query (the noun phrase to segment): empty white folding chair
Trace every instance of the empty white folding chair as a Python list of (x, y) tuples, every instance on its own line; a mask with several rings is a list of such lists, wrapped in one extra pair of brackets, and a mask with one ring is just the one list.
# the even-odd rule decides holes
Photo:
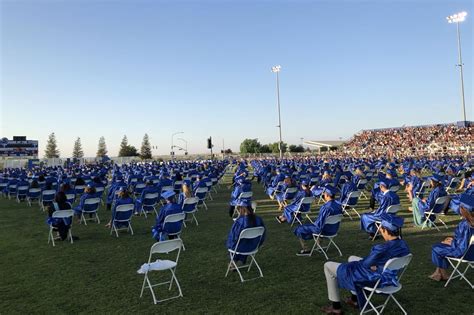
[[(115, 208), (115, 214), (112, 219), (110, 233), (111, 236), (114, 231), (116, 235), (116, 237), (119, 237), (118, 232), (120, 230), (125, 230), (130, 231), (131, 235), (133, 235), (134, 234), (131, 223), (131, 219), (133, 214), (134, 206), (134, 204), (123, 204), (125, 205), (120, 205)], [(120, 225), (126, 225), (126, 227), (120, 227)]]
[(146, 193), (142, 202), (140, 211), (140, 215), (142, 215), (142, 214), (147, 218), (148, 213), (153, 212), (154, 212), (156, 217), (158, 216), (158, 211), (156, 210), (156, 206), (158, 202), (160, 197), (158, 193)]
[[(390, 299), (394, 299), (393, 300), (404, 314), (406, 315), (407, 313), (398, 301), (393, 295), (398, 292), (402, 289), (402, 285), (400, 283), (396, 286), (391, 286), (379, 287), (380, 281), (380, 278), (373, 287), (363, 287), (363, 293), (366, 298), (366, 302), (362, 309), (360, 313), (361, 314), (367, 313), (373, 311), (377, 314), (382, 314)], [(394, 258), (387, 261), (384, 266), (383, 272), (388, 270), (393, 272), (395, 270), (398, 274), (398, 281), (399, 283), (403, 275), (413, 256), (411, 253), (406, 256)], [(376, 294), (386, 296), (386, 299), (383, 305), (375, 306), (371, 301), (372, 297)], [(365, 310), (370, 306), (371, 309)], [(366, 292), (370, 292), (369, 296)]]
[[(474, 284), (468, 280), (466, 274), (469, 269), (474, 269), (474, 235), (471, 237), (469, 245), (462, 257), (458, 258), (454, 257), (445, 257), (453, 268), (453, 270), (450, 276), (445, 285), (446, 288), (451, 280), (457, 278), (465, 280), (469, 284), (472, 289), (474, 289)], [(464, 264), (466, 264), (466, 267), (462, 272), (460, 268)]]
[[(82, 223), (83, 222), (86, 226), (88, 220), (94, 220), (99, 224), (100, 224), (100, 220), (98, 214), (98, 210), (101, 202), (100, 198), (89, 198), (84, 201), (84, 205), (82, 209), (81, 214), (80, 222)], [(86, 218), (85, 215), (89, 215), (89, 218)]]
[[(401, 209), (401, 205), (391, 205), (386, 209), (385, 213), (390, 214), (395, 214)], [(380, 220), (376, 220), (375, 223), (375, 225), (377, 229), (372, 239), (372, 241), (374, 241), (380, 233), (381, 223), (381, 221)]]
[(182, 209), (188, 219), (184, 220), (183, 223), (186, 228), (186, 226), (185, 222), (191, 222), (192, 224), (193, 220), (196, 224), (197, 227), (198, 225), (198, 221), (195, 215), (197, 211), (197, 205), (199, 201), (199, 198), (195, 197), (189, 197), (191, 198), (186, 198), (183, 202), (183, 204)]
[(54, 190), (43, 190), (41, 194), (40, 203), (41, 209), (44, 211), (46, 211), (46, 206), (53, 202), (56, 194), (56, 191)]
[[(302, 226), (302, 222), (299, 217), (303, 215), (310, 221), (311, 221), (311, 219), (309, 215), (310, 213), (310, 207), (314, 200), (314, 197), (310, 196), (311, 197), (305, 197), (298, 203), (298, 207), (296, 211), (293, 212), (293, 218), (291, 222), (291, 226), (294, 226), (293, 225), (296, 220)], [(303, 220), (304, 222), (304, 218), (302, 218)]]
[[(71, 244), (73, 244), (72, 229), (72, 223), (74, 214), (74, 210), (58, 210), (54, 212), (53, 211), (52, 218), (54, 220), (70, 220), (71, 223), (68, 232), (68, 237), (70, 241)], [(54, 229), (52, 222), (51, 224), (49, 224), (48, 243), (48, 245), (51, 241), (54, 248), (55, 245), (54, 237), (53, 233)]]
[[(161, 241), (152, 245), (149, 256), (148, 263), (142, 265), (138, 272), (140, 274), (144, 274), (144, 279), (141, 290), (140, 297), (141, 298), (145, 289), (150, 289), (154, 304), (160, 303), (175, 298), (183, 297), (182, 291), (176, 276), (176, 269), (178, 262), (182, 245), (182, 241), (179, 239), (175, 239), (171, 240)], [(169, 292), (172, 288), (174, 282), (178, 290), (178, 294), (164, 299), (158, 300), (155, 294), (153, 287), (169, 284), (168, 289)], [(169, 270), (171, 274), (171, 278), (169, 281), (153, 284), (151, 283), (149, 273), (153, 271), (166, 271)], [(158, 259), (154, 262), (152, 262), (152, 257), (156, 254), (168, 254), (177, 250), (178, 252), (175, 260), (163, 259)]]
[[(248, 228), (241, 231), (239, 238), (234, 249), (228, 249), (230, 256), (230, 260), (225, 277), (227, 277), (232, 268), (237, 271), (242, 282), (252, 280), (263, 277), (262, 271), (255, 258), (255, 255), (258, 253), (259, 245), (265, 231), (265, 227), (256, 227), (252, 228)], [(247, 268), (247, 272), (249, 272), (254, 264), (259, 272), (259, 276), (249, 279), (244, 279), (240, 270), (240, 269)], [(242, 241), (248, 239), (256, 239), (254, 248), (250, 248), (244, 252), (239, 251), (239, 246)], [(237, 255), (242, 255), (250, 257), (250, 263), (245, 265), (239, 266), (235, 263), (234, 258)]]
[(360, 219), (360, 215), (358, 212), (355, 208), (358, 202), (359, 196), (360, 198), (361, 192), (359, 191), (351, 191), (345, 201), (342, 204), (343, 213), (349, 216), (349, 217), (352, 221), (352, 217), (350, 214), (349, 210), (351, 210), (355, 212)]
[(437, 220), (443, 224), (446, 229), (448, 229), (448, 228), (445, 222), (440, 218), (439, 217), (444, 210), (447, 205), (448, 200), (448, 196), (444, 196), (442, 197), (438, 197), (435, 202), (433, 208), (423, 214), (426, 216), (422, 226), (422, 230), (430, 225), (434, 227), (439, 231), (441, 231), (440, 230), (434, 221), (438, 221)]
[[(342, 256), (342, 252), (333, 239), (337, 236), (337, 231), (334, 235), (329, 235), (321, 233), (317, 234), (313, 234), (314, 244), (309, 255), (312, 256), (313, 252), (315, 251), (322, 252), (325, 257), (328, 261), (328, 255), (327, 255), (329, 248), (333, 245), (338, 251), (340, 256)], [(322, 230), (323, 230), (326, 225), (331, 225), (340, 224), (343, 216), (341, 215), (335, 215), (331, 216), (328, 216), (325, 221)], [(321, 245), (323, 239), (328, 239), (329, 243), (325, 246)]]

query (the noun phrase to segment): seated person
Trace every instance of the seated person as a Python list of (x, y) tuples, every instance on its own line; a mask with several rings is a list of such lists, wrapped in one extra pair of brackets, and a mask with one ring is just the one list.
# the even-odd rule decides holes
[(442, 183), (442, 178), (438, 175), (434, 174), (430, 179), (430, 186), (432, 190), (427, 198), (419, 199), (421, 198), (414, 198), (412, 202), (412, 206), (408, 209), (413, 212), (413, 216), (414, 224), (421, 227), (426, 219), (425, 217), (425, 213), (431, 210), (434, 206), (437, 198), (442, 197), (447, 195), (447, 194)]
[(146, 194), (150, 194), (159, 193), (158, 189), (154, 184), (152, 180), (148, 180), (146, 183), (146, 187), (142, 190), (140, 197), (135, 200), (135, 215), (137, 215), (141, 212), (142, 208), (143, 202), (145, 199)]
[(464, 194), (474, 196), (474, 174), (472, 174), (467, 185), (464, 193), (455, 195), (450, 195), (451, 201), (450, 199), (449, 209), (452, 209), (456, 214), (460, 215), (460, 199)]
[[(122, 216), (126, 216), (126, 213), (120, 213), (120, 211), (116, 218), (116, 210), (119, 205), (131, 204), (133, 205), (134, 203), (126, 186), (121, 186), (118, 190), (118, 194), (113, 207), (110, 221), (105, 225), (108, 228), (112, 227), (111, 226), (113, 218), (119, 219), (123, 219)], [(115, 227), (120, 227), (125, 226), (128, 224), (124, 222), (125, 223), (120, 223)]]
[(340, 195), (339, 200), (340, 203), (343, 204), (348, 201), (349, 194), (354, 191), (357, 191), (357, 185), (355, 184), (351, 181), (346, 181), (342, 186)]
[(75, 214), (79, 219), (81, 215), (85, 206), (85, 201), (88, 199), (97, 198), (95, 187), (92, 183), (91, 183), (86, 186), (84, 192), (85, 193), (81, 195), (79, 203), (80, 204), (73, 208)]
[(408, 198), (411, 202), (417, 195), (420, 191), (422, 187), (423, 183), (422, 179), (419, 176), (419, 172), (414, 168), (410, 170), (410, 175), (408, 183), (407, 181), (407, 186), (405, 190), (406, 190)]
[(121, 175), (120, 175), (116, 177), (116, 181), (113, 182), (108, 192), (106, 201), (107, 209), (110, 210), (112, 206), (112, 205), (116, 198), (119, 191), (122, 190), (122, 191), (127, 189), (127, 185)]
[(297, 254), (299, 256), (306, 256), (310, 254), (310, 251), (305, 242), (305, 240), (311, 240), (313, 234), (322, 234), (330, 236), (336, 234), (339, 228), (339, 224), (330, 225), (327, 227), (325, 227), (325, 222), (327, 217), (335, 215), (342, 215), (342, 206), (335, 200), (335, 196), (338, 190), (334, 187), (330, 185), (326, 185), (323, 193), (323, 197), (325, 204), (321, 206), (318, 216), (313, 223), (304, 224), (299, 226), (295, 229), (294, 234), (299, 238), (302, 248)]
[(280, 223), (286, 222), (291, 223), (293, 219), (293, 213), (298, 210), (305, 212), (310, 209), (310, 204), (301, 205), (303, 206), (299, 210), (301, 201), (306, 197), (311, 197), (312, 195), (311, 191), (309, 187), (309, 182), (306, 180), (302, 180), (300, 189), (295, 196), (290, 204), (285, 207), (282, 215), (276, 217), (277, 221)]
[(385, 241), (383, 244), (378, 244), (372, 247), (370, 254), (364, 258), (353, 256), (349, 257), (348, 263), (326, 262), (324, 266), (324, 271), (327, 283), (328, 295), (329, 301), (333, 304), (322, 308), (323, 313), (330, 314), (342, 314), (339, 288), (343, 288), (355, 293), (348, 299), (345, 302), (352, 307), (362, 309), (366, 302), (362, 289), (365, 286), (374, 286), (379, 279), (384, 279), (381, 288), (385, 282), (388, 286), (397, 281), (397, 277), (389, 271), (383, 273), (383, 268), (385, 264), (389, 259), (408, 255), (410, 251), (405, 241), (399, 237), (399, 230), (403, 224), (403, 219), (399, 217), (392, 221), (382, 220), (381, 234)]
[[(182, 213), (183, 211), (180, 205), (175, 202), (175, 195), (174, 191), (170, 190), (162, 193), (161, 197), (167, 202), (160, 210), (157, 218), (156, 219), (156, 223), (152, 230), (152, 234), (154, 239), (158, 241), (162, 241), (167, 239), (169, 234), (175, 233), (181, 231), (182, 222), (167, 223), (165, 227), (164, 222), (167, 215)], [(174, 237), (172, 236), (168, 239), (173, 239)]]
[(283, 210), (282, 209), (286, 204), (285, 199), (285, 195), (287, 188), (294, 187), (293, 181), (292, 180), (290, 176), (286, 176), (282, 184), (278, 185), (274, 193), (274, 199), (276, 199), (279, 205), (279, 210)]
[[(227, 248), (234, 250), (239, 238), (241, 232), (245, 229), (255, 227), (264, 226), (263, 220), (258, 216), (255, 215), (251, 207), (250, 201), (243, 199), (237, 203), (237, 208), (240, 216), (235, 220), (229, 233), (228, 238), (226, 244)], [(255, 242), (259, 241), (258, 247), (264, 243), (266, 233), (265, 232), (260, 240), (256, 239), (248, 239), (242, 240), (239, 244), (238, 250), (244, 252), (249, 250), (255, 247)], [(248, 256), (239, 255), (235, 255), (234, 260), (236, 263), (240, 261), (244, 265)]]
[(323, 175), (321, 180), (318, 185), (315, 185), (311, 187), (311, 190), (314, 197), (320, 197), (323, 192), (324, 192), (324, 188), (326, 185), (330, 185), (332, 182), (332, 178), (328, 171), (325, 171)]
[(234, 187), (231, 194), (231, 199), (229, 203), (229, 216), (232, 217), (234, 213), (234, 210), (239, 198), (240, 194), (244, 192), (250, 192), (252, 191), (252, 187), (251, 182), (247, 180), (244, 178), (238, 177), (234, 183)]
[(449, 266), (447, 256), (458, 258), (462, 256), (468, 248), (471, 237), (474, 233), (474, 216), (473, 212), (474, 202), (474, 196), (465, 195), (461, 198), (460, 213), (463, 219), (458, 225), (456, 229), (453, 237), (447, 237), (440, 243), (433, 245), (432, 250), (432, 261), (436, 268), (435, 272), (428, 277), (436, 281), (446, 281), (449, 277), (446, 270), (447, 270)]
[(378, 182), (382, 195), (381, 200), (378, 209), (372, 212), (368, 213), (363, 213), (361, 216), (361, 229), (369, 233), (371, 239), (373, 238), (377, 230), (375, 223), (376, 221), (380, 221), (388, 216), (394, 216), (394, 214), (387, 214), (386, 211), (390, 205), (399, 205), (400, 201), (397, 193), (393, 192), (388, 189), (388, 184), (384, 181)]
[(182, 186), (182, 191), (179, 193), (178, 198), (178, 204), (182, 206), (184, 202), (185, 199), (193, 197), (192, 190), (192, 184), (190, 180), (184, 180)]
[(48, 212), (48, 218), (47, 223), (53, 226), (54, 230), (58, 232), (58, 236), (56, 239), (64, 240), (67, 239), (68, 232), (72, 223), (71, 219), (67, 218), (68, 219), (53, 219), (52, 216), (55, 211), (62, 210), (70, 210), (72, 209), (71, 205), (67, 201), (66, 194), (60, 190), (58, 193), (56, 193), (54, 201), (47, 206)]
[[(396, 178), (397, 174), (396, 170), (392, 169), (387, 169), (386, 171), (385, 178), (381, 178), (380, 181), (384, 180), (387, 184), (387, 186), (390, 190), (390, 188), (395, 186), (399, 186), (399, 182)], [(381, 193), (380, 189), (377, 184), (375, 184), (372, 190), (372, 192), (370, 200), (370, 204), (369, 208), (374, 211), (376, 201), (380, 203)]]

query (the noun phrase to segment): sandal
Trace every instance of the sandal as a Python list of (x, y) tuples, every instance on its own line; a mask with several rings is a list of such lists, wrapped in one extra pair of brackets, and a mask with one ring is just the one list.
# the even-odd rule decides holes
[(297, 256), (310, 256), (311, 252), (312, 251), (307, 250), (303, 250), (303, 249), (296, 253)]

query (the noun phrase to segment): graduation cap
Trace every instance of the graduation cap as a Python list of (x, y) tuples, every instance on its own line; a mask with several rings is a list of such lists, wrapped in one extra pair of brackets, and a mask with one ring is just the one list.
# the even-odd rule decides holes
[(383, 180), (382, 180), (378, 182), (377, 183), (378, 187), (382, 186), (387, 187), (388, 187), (388, 185), (387, 181)]
[(469, 195), (465, 193), (466, 194), (462, 194), (460, 198), (460, 206), (467, 210), (467, 211), (472, 212), (474, 208), (474, 197), (473, 195)]
[(403, 225), (404, 221), (404, 218), (397, 216), (391, 216), (382, 220), (381, 225), (386, 229), (395, 232), (399, 230)]
[(330, 185), (326, 185), (324, 188), (324, 193), (326, 193), (331, 196), (335, 196), (336, 195), (338, 191), (337, 188), (334, 187)]
[(95, 187), (94, 183), (91, 183), (87, 184), (88, 189), (89, 188), (91, 188)]
[(441, 182), (442, 180), (441, 176), (437, 174), (432, 174), (434, 175), (430, 177), (430, 179), (437, 182)]
[(185, 180), (184, 179), (183, 184), (189, 187), (191, 186), (191, 181), (189, 180)]
[(239, 199), (237, 202), (237, 206), (244, 207), (251, 207), (251, 201), (247, 199)]
[(385, 172), (388, 174), (392, 176), (397, 176), (397, 174), (396, 170), (392, 169), (389, 169)]
[(163, 192), (161, 195), (162, 198), (167, 199), (168, 199), (174, 196), (175, 194), (176, 193), (172, 190), (168, 190), (168, 191)]
[(305, 179), (301, 181), (301, 185), (306, 185), (304, 186), (309, 185), (309, 181)]

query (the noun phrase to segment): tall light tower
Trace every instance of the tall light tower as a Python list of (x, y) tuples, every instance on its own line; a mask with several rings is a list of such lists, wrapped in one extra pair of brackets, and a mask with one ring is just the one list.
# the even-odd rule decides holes
[(179, 131), (181, 132), (176, 132), (172, 134), (171, 139), (171, 159), (175, 158), (174, 157), (174, 151), (173, 153), (174, 147), (174, 136), (179, 134), (183, 134), (185, 132)]
[(464, 21), (468, 13), (464, 12), (459, 12), (461, 13), (454, 14), (447, 17), (446, 18), (449, 24), (450, 23), (456, 23), (457, 29), (457, 34), (458, 56), (458, 62), (457, 66), (460, 68), (461, 90), (462, 107), (463, 117), (463, 122), (467, 121), (466, 116), (465, 103), (464, 88), (463, 71), (463, 67), (461, 47), (461, 43), (460, 30), (459, 23)]
[(280, 100), (279, 81), (279, 73), (281, 69), (281, 65), (279, 65), (271, 67), (271, 71), (276, 74), (276, 82), (277, 96), (278, 116), (278, 120), (279, 136), (279, 154), (281, 160), (283, 156), (282, 147), (282, 140), (281, 123), (281, 119)]

